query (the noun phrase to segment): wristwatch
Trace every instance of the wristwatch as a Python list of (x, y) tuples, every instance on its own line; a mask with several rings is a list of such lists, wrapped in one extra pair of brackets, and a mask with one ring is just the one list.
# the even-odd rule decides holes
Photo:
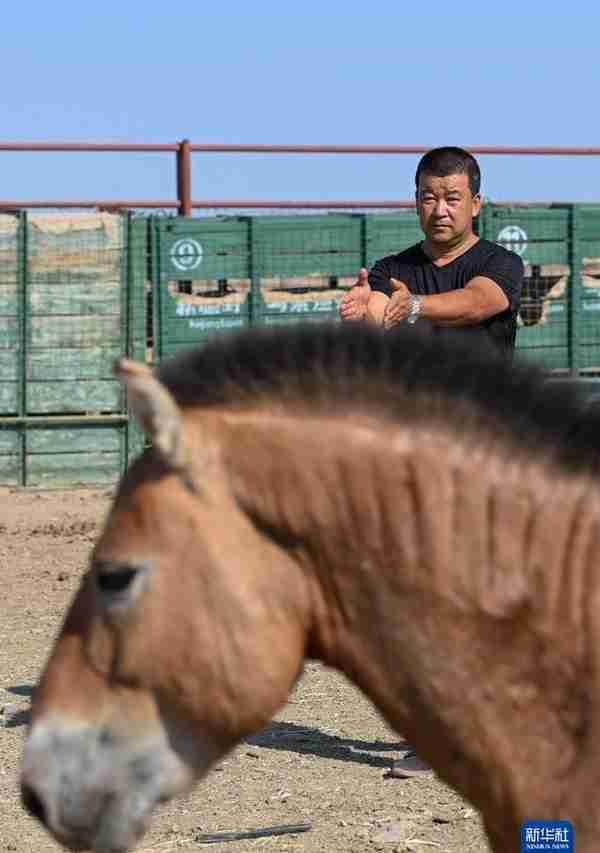
[(412, 324), (416, 323), (421, 309), (421, 300), (419, 296), (415, 295), (411, 295), (408, 316), (407, 314), (406, 321), (407, 323)]

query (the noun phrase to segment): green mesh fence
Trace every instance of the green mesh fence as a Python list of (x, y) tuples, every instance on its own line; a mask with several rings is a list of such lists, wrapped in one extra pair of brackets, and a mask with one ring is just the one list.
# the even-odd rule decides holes
[(115, 357), (127, 353), (137, 358), (145, 358), (144, 285), (146, 242), (146, 223), (115, 215), (101, 213), (72, 215), (56, 214), (21, 216), (1, 226), (0, 273), (2, 332), (0, 347), (3, 361), (0, 422), (0, 484), (51, 486), (112, 482), (123, 469), (129, 456), (140, 446), (140, 434), (128, 423), (123, 392), (111, 373)]
[(557, 375), (566, 374), (592, 378), (600, 373), (600, 208), (572, 205), (552, 205), (545, 208), (506, 208), (487, 205), (482, 212), (480, 232), (482, 236), (498, 242), (519, 254), (525, 263), (525, 276), (517, 337), (517, 350), (521, 356), (540, 364)]
[(337, 319), (339, 303), (346, 289), (356, 282), (357, 273), (363, 262), (363, 217), (348, 215), (324, 215), (320, 216), (286, 216), (258, 217), (251, 222), (251, 241), (253, 284), (252, 322), (269, 325), (301, 321), (310, 322)]
[(77, 216), (30, 216), (27, 221), (28, 301), (27, 360), (27, 414), (54, 413), (114, 413), (122, 411), (123, 404), (119, 384), (111, 374), (113, 361), (125, 348), (126, 325), (122, 323), (123, 307), (122, 264), (125, 237), (123, 218), (107, 214), (94, 214)]
[(186, 219), (153, 217), (151, 221), (151, 257), (153, 292), (152, 308), (153, 322), (153, 345), (152, 358), (157, 362), (182, 348), (204, 342), (211, 336), (248, 325), (250, 318), (250, 263), (249, 220), (235, 217)]
[(575, 312), (575, 322), (577, 326), (577, 365), (582, 375), (596, 378), (600, 378), (600, 206), (598, 207), (580, 207), (574, 211), (574, 249), (573, 254), (579, 273), (580, 298), (579, 303), (580, 310)]
[(571, 362), (569, 311), (572, 282), (571, 233), (571, 212), (567, 207), (556, 209), (552, 208), (514, 209), (487, 205), (482, 212), (480, 222), (480, 236), (501, 244), (520, 255), (525, 265), (525, 276), (518, 322), (517, 349), (521, 356), (555, 371), (567, 371)]
[(19, 305), (19, 220), (17, 216), (0, 214), (0, 415), (17, 414), (19, 407), (19, 389), (17, 368), (19, 347), (19, 326), (22, 316)]
[[(104, 214), (55, 215), (0, 215), (0, 484), (65, 485), (114, 481), (142, 445), (142, 436), (129, 421), (121, 388), (111, 375), (114, 358), (123, 353), (155, 363), (181, 349), (247, 325), (337, 320), (340, 299), (355, 282), (359, 268), (423, 239), (415, 211), (393, 213), (248, 216), (209, 216), (186, 219), (168, 216), (135, 217)], [(520, 254), (526, 269), (517, 340), (518, 354), (547, 368), (553, 376), (576, 376), (585, 381), (600, 378), (600, 206), (557, 205), (513, 208), (486, 204), (479, 222), (479, 234)]]
[(401, 251), (417, 243), (423, 239), (423, 235), (416, 212), (408, 210), (392, 214), (370, 214), (365, 217), (366, 261), (365, 265), (369, 268), (378, 260), (384, 257)]
[[(19, 410), (20, 386), (19, 379), (20, 331), (19, 327), (24, 315), (19, 304), (20, 289), (19, 284), (19, 220), (17, 216), (0, 214), (0, 417), (8, 415), (15, 416)], [(20, 447), (18, 433), (0, 430), (0, 482), (11, 484), (17, 482), (19, 477), (19, 455)]]
[(338, 320), (339, 304), (344, 294), (356, 281), (360, 266), (370, 266), (377, 258), (413, 244), (420, 235), (416, 213), (407, 211), (395, 215), (333, 214), (316, 215), (232, 216), (185, 219), (152, 217), (152, 255), (154, 358), (158, 361), (181, 348), (201, 343), (211, 336), (248, 325)]

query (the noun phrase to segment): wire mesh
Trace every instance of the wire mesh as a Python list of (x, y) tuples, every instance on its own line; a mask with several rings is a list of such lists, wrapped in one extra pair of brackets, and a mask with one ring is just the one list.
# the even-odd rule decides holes
[(143, 279), (146, 267), (146, 222), (141, 229), (131, 226), (128, 216), (106, 214), (53, 214), (0, 218), (0, 357), (3, 367), (0, 388), (0, 483), (43, 486), (112, 482), (121, 473), (132, 448), (140, 446), (139, 438), (126, 419), (124, 395), (111, 370), (116, 357), (125, 353), (144, 358), (145, 340)]
[[(347, 212), (321, 212), (220, 215), (181, 218), (169, 215), (131, 216), (108, 214), (0, 214), (0, 483), (64, 484), (114, 481), (132, 452), (142, 446), (142, 437), (128, 423), (123, 395), (111, 372), (114, 358), (123, 353), (152, 362), (242, 326), (338, 319), (342, 295), (355, 283), (359, 269), (423, 239), (415, 211)], [(518, 253), (524, 261), (525, 275), (517, 338), (517, 352), (556, 374), (575, 373), (585, 378), (600, 377), (600, 206), (565, 205), (514, 207), (486, 204), (479, 221), (479, 234)]]
[(120, 389), (112, 374), (113, 361), (123, 350), (123, 318), (122, 277), (124, 246), (122, 217), (105, 213), (72, 215), (30, 215), (27, 222), (28, 304), (27, 414), (119, 412), (122, 406)]
[(18, 407), (18, 388), (17, 355), (19, 347), (19, 318), (18, 257), (18, 217), (14, 215), (0, 214), (0, 414), (16, 414)]
[(356, 282), (359, 269), (372, 264), (377, 258), (408, 246), (420, 237), (415, 211), (402, 211), (392, 214), (339, 213), (325, 211), (319, 213), (284, 214), (280, 211), (267, 215), (217, 215), (181, 220), (174, 217), (153, 217), (154, 301), (156, 344), (153, 354), (158, 361), (182, 347), (203, 342), (210, 336), (246, 325), (335, 320), (339, 319), (339, 304), (345, 293)]
[[(19, 403), (19, 305), (18, 268), (18, 217), (10, 214), (0, 214), (0, 416), (17, 414)], [(0, 429), (0, 482), (12, 485), (17, 483), (19, 479), (20, 444), (18, 433)]]
[(579, 367), (582, 374), (594, 378), (600, 377), (600, 207), (579, 208), (575, 211), (574, 234), (574, 249), (573, 254), (579, 269), (580, 309), (576, 316), (578, 328), (578, 357)]
[(570, 370), (572, 360), (570, 316), (570, 290), (572, 285), (571, 228), (571, 212), (568, 206), (560, 208), (511, 208), (487, 205), (481, 214), (480, 235), (503, 246), (521, 256), (525, 272), (518, 323), (516, 349), (521, 357), (535, 362), (550, 370), (560, 373)]
[(298, 321), (309, 322), (337, 319), (339, 302), (347, 288), (355, 283), (358, 271), (363, 263), (363, 218), (351, 213), (297, 217), (291, 216), (256, 217), (252, 227), (252, 248), (254, 281), (252, 321), (269, 325)]
[(153, 346), (151, 354), (152, 360), (159, 361), (183, 347), (199, 344), (215, 334), (248, 325), (250, 316), (250, 265), (249, 220), (241, 217), (224, 217), (181, 219), (174, 217), (153, 217), (151, 226)]

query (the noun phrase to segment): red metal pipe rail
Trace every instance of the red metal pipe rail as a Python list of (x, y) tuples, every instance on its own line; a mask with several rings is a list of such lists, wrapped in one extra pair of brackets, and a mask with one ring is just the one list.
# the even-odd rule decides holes
[[(73, 152), (77, 151), (112, 152), (177, 152), (181, 145), (188, 144), (192, 152), (219, 153), (285, 153), (318, 154), (322, 153), (373, 154), (414, 154), (425, 153), (431, 146), (365, 145), (277, 145), (255, 144), (191, 144), (187, 139), (179, 143), (165, 144), (119, 143), (0, 142), (0, 151), (27, 152), (45, 152), (52, 151)], [(494, 155), (600, 156), (600, 147), (552, 146), (464, 146), (473, 154)]]
[[(392, 209), (415, 208), (415, 202), (410, 200), (352, 201), (341, 201), (325, 202), (321, 200), (293, 201), (279, 200), (206, 200), (189, 202), (189, 209), (271, 209), (355, 209), (359, 208), (370, 209)], [(0, 210), (14, 211), (19, 209), (78, 208), (86, 209), (93, 208), (104, 210), (127, 209), (178, 209), (180, 213), (188, 207), (179, 201), (159, 200), (121, 200), (115, 201), (105, 200), (65, 201), (14, 201), (0, 201)]]
[[(341, 209), (394, 209), (415, 207), (411, 200), (389, 201), (345, 201), (329, 202), (317, 201), (231, 200), (193, 201), (191, 158), (192, 153), (346, 154), (366, 154), (389, 155), (421, 154), (428, 150), (428, 146), (366, 145), (276, 145), (254, 144), (192, 144), (187, 138), (177, 143), (168, 144), (100, 143), (0, 142), (0, 152), (59, 152), (176, 153), (176, 167), (177, 200), (56, 201), (0, 201), (0, 210), (11, 210), (27, 208), (98, 208), (107, 210), (124, 209), (177, 209), (179, 215), (190, 216), (193, 209), (219, 208), (224, 209), (314, 209), (318, 208)], [(506, 146), (467, 146), (467, 150), (479, 155), (585, 156), (600, 156), (600, 147)], [(517, 202), (517, 206), (527, 206)]]
[[(361, 209), (385, 209), (390, 210), (415, 208), (415, 200), (338, 201), (328, 202), (321, 200), (290, 201), (286, 200), (205, 200), (191, 202), (191, 209), (222, 209), (226, 210), (267, 209), (321, 209), (338, 210)], [(103, 211), (146, 209), (181, 209), (180, 201), (158, 200), (129, 200), (37, 201), (0, 201), (0, 210), (14, 212), (20, 209), (49, 209), (53, 208), (76, 209), (95, 209)], [(547, 201), (505, 201), (494, 203), (497, 207), (520, 208), (555, 208), (577, 203), (573, 202), (552, 203)]]
[[(288, 153), (317, 154), (329, 153), (338, 154), (421, 154), (431, 149), (427, 146), (361, 145), (244, 145), (196, 144), (190, 146), (193, 152), (213, 153), (217, 152), (230, 153)], [(499, 155), (600, 156), (600, 147), (538, 147), (482, 146), (464, 146), (470, 153), (481, 155)]]
[(142, 152), (156, 152), (160, 153), (177, 151), (181, 143), (167, 144), (139, 144), (117, 143), (39, 143), (19, 142), (0, 142), (0, 151), (23, 152)]

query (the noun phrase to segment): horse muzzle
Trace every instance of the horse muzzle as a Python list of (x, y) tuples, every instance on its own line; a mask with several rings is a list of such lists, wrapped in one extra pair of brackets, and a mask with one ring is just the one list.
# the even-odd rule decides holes
[(146, 831), (155, 805), (187, 790), (205, 772), (210, 762), (200, 769), (198, 757), (191, 765), (173, 747), (173, 741), (161, 728), (153, 734), (147, 732), (141, 737), (116, 735), (107, 727), (81, 725), (58, 718), (38, 720), (33, 726), (24, 747), (21, 777), (22, 802), (27, 811), (40, 820), (59, 843), (71, 850), (91, 849), (98, 853), (118, 853), (132, 847)]

